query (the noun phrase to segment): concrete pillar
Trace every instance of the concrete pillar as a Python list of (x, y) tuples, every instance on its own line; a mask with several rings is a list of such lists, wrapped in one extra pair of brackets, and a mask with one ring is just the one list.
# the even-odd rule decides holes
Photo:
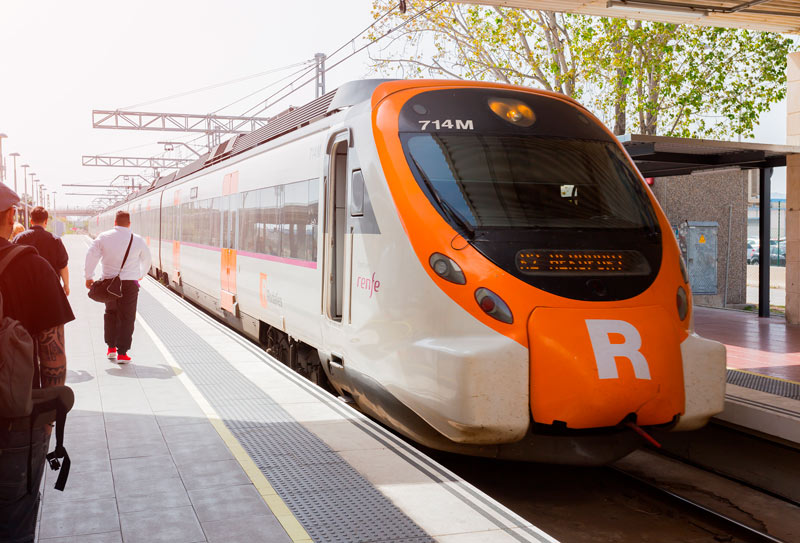
[[(790, 324), (800, 324), (800, 155), (787, 156), (786, 181), (786, 241), (786, 322)], [(788, 56), (787, 71), (787, 145), (800, 146), (800, 53), (793, 53)], [(761, 198), (770, 197), (762, 194)]]

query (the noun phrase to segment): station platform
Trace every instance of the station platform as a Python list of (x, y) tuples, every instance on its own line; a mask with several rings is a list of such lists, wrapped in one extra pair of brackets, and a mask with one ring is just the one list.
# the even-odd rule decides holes
[(720, 420), (784, 442), (789, 445), (800, 448), (800, 325), (789, 325), (780, 317), (760, 318), (754, 313), (731, 310), (695, 307), (695, 330), (701, 336), (718, 341), (726, 345), (728, 366), (725, 410), (715, 418)]
[(73, 463), (65, 492), (53, 489), (57, 472), (46, 470), (37, 536), (41, 543), (333, 542), (439, 542), (452, 543), (556, 541), (536, 527), (328, 393), (301, 378), (258, 348), (148, 278), (142, 282), (130, 364), (118, 365), (106, 359), (103, 338), (103, 306), (88, 299), (82, 284), (84, 256), (90, 241), (86, 236), (65, 236), (73, 279), (70, 301), (77, 318), (65, 327), (68, 365), (67, 383), (75, 390), (76, 402), (66, 424), (65, 444)]

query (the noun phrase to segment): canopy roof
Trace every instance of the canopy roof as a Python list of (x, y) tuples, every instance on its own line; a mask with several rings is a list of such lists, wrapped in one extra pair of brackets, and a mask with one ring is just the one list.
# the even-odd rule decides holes
[(743, 143), (709, 140), (637, 135), (629, 135), (618, 136), (627, 151), (645, 177), (660, 177), (676, 175), (684, 175), (703, 170), (715, 170), (736, 168), (747, 169), (769, 168), (786, 166), (786, 156), (800, 153), (800, 147), (754, 143)]
[(565, 12), (608, 17), (637, 19), (708, 26), (747, 28), (753, 30), (800, 34), (800, 3), (796, 0), (702, 0), (698, 2), (685, 0), (448, 0), (454, 3), (467, 3)]

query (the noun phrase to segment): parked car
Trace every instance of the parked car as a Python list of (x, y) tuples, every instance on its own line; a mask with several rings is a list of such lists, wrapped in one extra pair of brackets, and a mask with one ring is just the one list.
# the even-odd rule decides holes
[(746, 260), (748, 264), (752, 263), (753, 255), (758, 252), (758, 243), (753, 240), (747, 240), (746, 256)]
[[(785, 245), (777, 244), (770, 247), (770, 266), (785, 266), (786, 262)], [(756, 248), (750, 261), (751, 264), (758, 264), (760, 260), (759, 250)]]

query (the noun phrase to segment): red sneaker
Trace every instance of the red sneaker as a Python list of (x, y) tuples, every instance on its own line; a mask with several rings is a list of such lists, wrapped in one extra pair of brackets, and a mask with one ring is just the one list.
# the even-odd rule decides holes
[(131, 357), (129, 355), (125, 354), (119, 354), (117, 357), (117, 363), (122, 364), (126, 364), (130, 362), (131, 361)]
[(109, 348), (107, 352), (107, 358), (110, 360), (116, 360), (117, 358), (117, 349), (115, 348)]

